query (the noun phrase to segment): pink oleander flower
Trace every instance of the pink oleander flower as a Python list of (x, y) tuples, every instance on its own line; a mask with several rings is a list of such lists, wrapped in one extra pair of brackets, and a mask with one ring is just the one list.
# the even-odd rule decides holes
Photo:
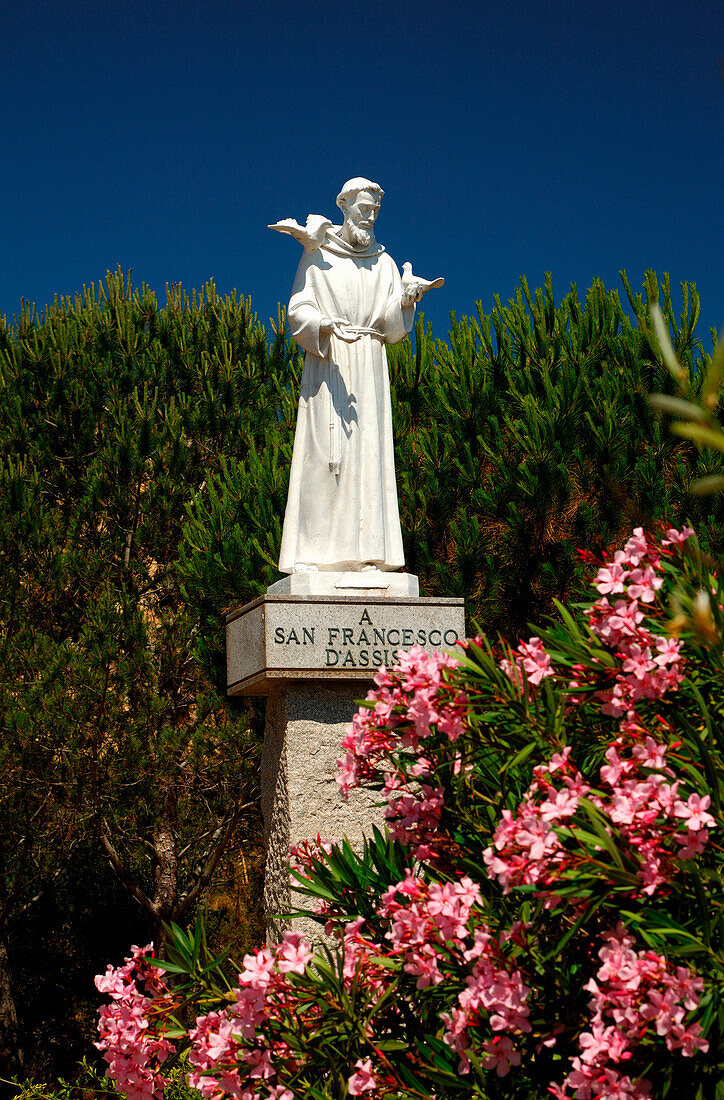
[(239, 984), (246, 985), (253, 989), (265, 990), (270, 985), (275, 965), (275, 961), (270, 949), (265, 947), (252, 954), (248, 954), (243, 957), (244, 970), (239, 976)]
[(290, 973), (303, 974), (313, 954), (308, 943), (300, 933), (288, 931), (284, 933), (282, 942), (276, 947), (276, 964), (280, 973)]
[(593, 604), (586, 613), (591, 631), (600, 638), (611, 649), (620, 649), (638, 641), (643, 637), (648, 638), (648, 634), (640, 632), (640, 624), (645, 620), (645, 615), (639, 608), (637, 600), (618, 600), (612, 607), (606, 596)]
[(486, 925), (481, 924), (477, 910), (482, 903), (480, 886), (467, 876), (456, 882), (427, 882), (408, 871), (404, 880), (384, 893), (378, 914), (390, 921), (386, 936), (392, 946), (393, 953), (402, 957), (404, 972), (416, 977), (419, 990), (442, 984), (448, 978), (451, 958), (471, 966), (465, 987), (458, 997), (458, 1002), (449, 1013), (440, 1013), (445, 1026), (444, 1041), (458, 1054), (460, 1073), (470, 1072), (470, 1061), (467, 1052), (471, 1040), (468, 1030), (485, 1021), (494, 1035), (485, 1048), (491, 1066), (501, 1075), (520, 1060), (511, 1043), (502, 1041), (505, 1032), (530, 1031), (528, 1001), (530, 993), (519, 971), (505, 959), (502, 944), (522, 942), (526, 929), (521, 924), (495, 941)]
[(506, 659), (500, 660), (500, 666), (505, 673), (521, 690), (524, 682), (523, 672), (529, 685), (537, 687), (544, 679), (555, 675), (555, 671), (551, 667), (551, 659), (549, 654), (545, 651), (542, 640), (537, 636), (529, 638), (528, 642), (521, 641), (513, 655), (512, 662)]
[(658, 564), (658, 556), (653, 546), (650, 546), (644, 533), (643, 528), (637, 527), (624, 546), (623, 556), (622, 560), (626, 560), (630, 564), (634, 566), (638, 566), (648, 558)]
[(666, 535), (661, 541), (661, 545), (665, 547), (672, 545), (679, 545), (694, 535), (694, 530), (686, 526), (680, 531), (674, 528), (667, 528)]
[(495, 1069), (498, 1076), (503, 1077), (509, 1073), (511, 1067), (520, 1065), (521, 1055), (514, 1047), (512, 1040), (508, 1036), (496, 1035), (492, 1038), (483, 1043), (483, 1048), (488, 1056), (483, 1061), (484, 1068), (491, 1070)]
[(632, 570), (629, 574), (626, 589), (628, 599), (640, 600), (645, 603), (652, 603), (655, 599), (655, 592), (663, 586), (663, 578), (656, 575), (654, 569), (647, 565), (644, 569), (638, 568)]
[(716, 822), (713, 816), (707, 812), (712, 800), (708, 795), (701, 797), (695, 794), (691, 794), (686, 802), (676, 801), (673, 812), (675, 817), (683, 819), (688, 829), (695, 832), (716, 826)]
[(629, 571), (623, 568), (619, 560), (614, 562), (599, 569), (594, 584), (601, 595), (609, 595), (624, 593), (624, 582), (629, 575)]
[(355, 1064), (355, 1073), (350, 1076), (347, 1085), (349, 1094), (353, 1096), (361, 1095), (363, 1092), (373, 1090), (377, 1087), (377, 1083), (372, 1073), (372, 1068), (371, 1059), (362, 1060), (358, 1059)]

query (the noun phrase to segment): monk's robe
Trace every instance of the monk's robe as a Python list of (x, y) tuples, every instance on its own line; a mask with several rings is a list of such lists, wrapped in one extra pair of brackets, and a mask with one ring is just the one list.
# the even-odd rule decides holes
[[(314, 564), (321, 570), (354, 570), (368, 564), (383, 570), (400, 569), (404, 563), (395, 474), (389, 378), (385, 344), (398, 342), (412, 329), (415, 305), (403, 308), (401, 276), (392, 258), (374, 241), (364, 250), (353, 249), (330, 228), (320, 248), (305, 253), (300, 262), (287, 312), (292, 337), (306, 351), (279, 565), (280, 572), (293, 573), (296, 563)], [(352, 344), (331, 335), (319, 335), (323, 318), (345, 323), (361, 336)]]

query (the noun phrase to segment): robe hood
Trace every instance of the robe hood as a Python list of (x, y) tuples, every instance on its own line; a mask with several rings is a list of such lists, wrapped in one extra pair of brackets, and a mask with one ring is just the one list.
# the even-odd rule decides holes
[(374, 240), (364, 249), (354, 248), (339, 236), (342, 226), (334, 226), (328, 228), (320, 247), (331, 252), (336, 255), (357, 258), (372, 258), (380, 255), (385, 252), (385, 248)]

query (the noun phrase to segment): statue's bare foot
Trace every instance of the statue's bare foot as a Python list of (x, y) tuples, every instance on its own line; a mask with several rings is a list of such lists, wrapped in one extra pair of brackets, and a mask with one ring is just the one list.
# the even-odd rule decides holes
[(365, 563), (360, 566), (360, 571), (378, 571), (378, 566), (373, 563)]
[(300, 562), (294, 564), (294, 573), (315, 573), (320, 571), (317, 565)]

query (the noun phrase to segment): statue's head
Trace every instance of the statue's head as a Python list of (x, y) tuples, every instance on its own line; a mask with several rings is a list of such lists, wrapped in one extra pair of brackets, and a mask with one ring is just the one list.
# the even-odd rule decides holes
[(374, 227), (385, 191), (378, 184), (362, 177), (356, 177), (346, 182), (337, 197), (336, 203), (344, 215), (344, 225), (339, 235), (355, 248), (365, 248), (374, 241)]

